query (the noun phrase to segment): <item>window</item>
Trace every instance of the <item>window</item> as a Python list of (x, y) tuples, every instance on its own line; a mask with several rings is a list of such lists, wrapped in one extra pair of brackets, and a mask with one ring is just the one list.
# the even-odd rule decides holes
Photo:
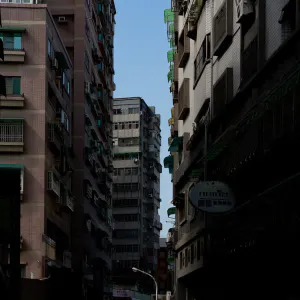
[(206, 35), (199, 50), (195, 60), (194, 63), (194, 83), (197, 83), (202, 73), (205, 66), (209, 61), (210, 55), (210, 39), (211, 35), (209, 34), (207, 35)]
[(68, 80), (67, 85), (67, 92), (69, 96), (70, 94), (70, 83)]
[(16, 33), (0, 32), (0, 37), (3, 41), (3, 45), (4, 49), (11, 49), (18, 50), (22, 49), (22, 34), (20, 33)]
[(52, 57), (52, 45), (50, 40), (48, 38), (47, 48), (47, 52), (49, 57)]
[(66, 76), (64, 72), (63, 71), (62, 77), (63, 85), (65, 85), (66, 81)]
[(191, 246), (191, 248), (190, 253), (191, 251), (190, 259), (190, 263), (193, 264), (194, 263), (195, 255), (195, 247), (193, 243)]
[(140, 110), (139, 107), (134, 107), (136, 108), (128, 108), (128, 114), (138, 114)]
[(125, 199), (114, 199), (113, 202), (113, 207), (130, 207), (137, 206), (139, 202), (138, 199), (127, 198)]
[(130, 244), (128, 245), (116, 245), (115, 248), (116, 253), (120, 253), (133, 252), (139, 252), (140, 250), (140, 246), (138, 245), (133, 245), (135, 244), (131, 245)]
[(65, 72), (63, 72), (62, 77), (62, 81), (63, 85), (66, 90), (69, 96), (70, 94), (70, 82)]
[(137, 214), (115, 214), (114, 216), (114, 220), (117, 222), (135, 222), (139, 221), (139, 215)]
[(128, 146), (134, 146), (139, 145), (139, 138), (119, 138), (118, 141), (118, 145), (121, 146), (125, 147)]
[[(131, 160), (138, 159), (139, 157), (139, 153), (135, 153), (131, 154), (118, 154), (114, 155), (114, 160)], [(118, 141), (115, 141), (114, 146), (118, 145)]]
[(133, 238), (137, 238), (139, 235), (139, 233), (137, 229), (132, 230), (128, 230), (124, 229), (122, 230), (114, 230), (113, 233), (114, 237), (117, 238), (122, 239)]
[(113, 109), (113, 114), (118, 115), (122, 114), (122, 109)]
[(87, 52), (85, 52), (84, 57), (84, 63), (87, 71), (89, 72), (89, 58)]
[(200, 240), (198, 240), (197, 243), (196, 252), (197, 250), (196, 254), (197, 258), (197, 261), (199, 261), (201, 257), (201, 253)]
[(21, 77), (7, 77), (5, 78), (6, 86), (6, 91), (7, 95), (20, 95), (21, 93)]
[(125, 183), (123, 184), (113, 184), (113, 191), (116, 192), (121, 192), (119, 193), (124, 192), (122, 193), (127, 192), (135, 192), (139, 190), (139, 185), (136, 183)]

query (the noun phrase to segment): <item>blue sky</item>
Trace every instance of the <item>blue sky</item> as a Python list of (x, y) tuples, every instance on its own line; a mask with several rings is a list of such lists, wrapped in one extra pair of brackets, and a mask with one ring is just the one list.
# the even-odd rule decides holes
[[(156, 112), (161, 114), (162, 146), (161, 149), (161, 162), (163, 165), (163, 160), (168, 154), (168, 138), (170, 134), (170, 130), (168, 124), (168, 120), (171, 116), (172, 99), (169, 90), (169, 85), (167, 81), (167, 74), (169, 70), (169, 65), (167, 61), (167, 52), (169, 49), (169, 44), (167, 38), (167, 29), (164, 20), (164, 10), (170, 7), (170, 0), (115, 0), (117, 13), (116, 17), (115, 44), (114, 50), (115, 56), (114, 64), (115, 66), (115, 76), (116, 90), (113, 97), (132, 97), (139, 96), (143, 98), (148, 105), (156, 107)], [(168, 230), (172, 225), (165, 222), (168, 220), (166, 210), (171, 206), (170, 202), (172, 195), (172, 186), (168, 169), (163, 169), (161, 176), (161, 197), (162, 201), (160, 211), (161, 221), (163, 225), (163, 230), (160, 237), (165, 237)]]

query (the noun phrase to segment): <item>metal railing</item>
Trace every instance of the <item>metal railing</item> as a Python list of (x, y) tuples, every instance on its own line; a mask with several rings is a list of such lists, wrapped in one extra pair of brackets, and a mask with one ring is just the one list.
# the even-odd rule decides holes
[(24, 134), (23, 121), (6, 120), (2, 120), (0, 124), (0, 142), (9, 143), (23, 143), (24, 141)]

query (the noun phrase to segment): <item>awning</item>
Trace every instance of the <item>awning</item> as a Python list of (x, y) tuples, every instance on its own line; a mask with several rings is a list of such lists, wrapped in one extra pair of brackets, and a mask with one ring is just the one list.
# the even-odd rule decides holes
[(174, 12), (170, 9), (165, 9), (164, 12), (164, 22), (166, 23), (170, 22), (174, 22)]
[(20, 170), (24, 169), (24, 165), (22, 164), (0, 164), (0, 169), (20, 169)]
[(176, 207), (172, 207), (168, 209), (167, 212), (168, 217), (172, 216), (170, 215), (175, 215), (176, 213)]
[(58, 64), (61, 69), (65, 70), (69, 69), (69, 66), (64, 54), (61, 52), (55, 52), (56, 59), (58, 60)]
[(182, 136), (180, 137), (174, 137), (172, 141), (168, 150), (170, 152), (179, 152), (181, 148), (183, 142), (183, 138)]
[(164, 163), (164, 168), (168, 168), (173, 167), (173, 157), (174, 156), (170, 155), (166, 157), (165, 156)]
[(0, 32), (22, 32), (26, 31), (26, 28), (22, 27), (18, 27), (2, 26), (4, 27), (0, 27)]

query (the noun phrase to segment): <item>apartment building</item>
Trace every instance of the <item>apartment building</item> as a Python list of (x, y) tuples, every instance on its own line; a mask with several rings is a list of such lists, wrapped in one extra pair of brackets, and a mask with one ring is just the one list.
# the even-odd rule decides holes
[[(75, 268), (80, 269), (84, 265), (86, 291), (87, 298), (96, 297), (100, 299), (104, 297), (111, 297), (112, 291), (111, 280), (112, 218), (112, 116), (113, 94), (115, 87), (113, 79), (114, 71), (113, 49), (114, 45), (114, 33), (115, 23), (114, 16), (116, 12), (113, 0), (106, 0), (96, 1), (49, 1), (48, 5), (69, 53), (73, 60), (74, 70), (73, 74), (74, 90), (74, 119), (76, 123), (73, 135), (74, 151), (78, 160), (74, 174), (74, 194), (77, 200), (76, 218), (73, 223), (74, 236), (73, 237), (74, 247), (82, 250), (76, 253), (76, 257), (73, 261)], [(83, 229), (81, 224), (85, 224)]]
[[(276, 1), (272, 0), (250, 1), (216, 0), (195, 1), (172, 1), (170, 10), (164, 11), (170, 43), (170, 71), (168, 75), (173, 95), (173, 108), (171, 112), (170, 155), (164, 159), (164, 166), (171, 171), (173, 183), (173, 203), (176, 208), (176, 226), (171, 239), (176, 255), (177, 299), (199, 299), (215, 297), (241, 297), (232, 288), (232, 282), (248, 291), (247, 284), (251, 284), (251, 291), (247, 297), (254, 297), (258, 292), (265, 297), (267, 293), (284, 293), (291, 276), (281, 285), (282, 274), (286, 274), (287, 267), (295, 257), (291, 250), (298, 242), (295, 232), (299, 232), (299, 225), (296, 220), (299, 212), (293, 196), (295, 185), (299, 182), (298, 169), (293, 162), (293, 154), (296, 150), (297, 128), (299, 121), (297, 96), (299, 91), (299, 57), (297, 53), (299, 30), (299, 3), (295, 1)], [(198, 210), (190, 203), (188, 194), (194, 183), (202, 180), (218, 180), (227, 183), (233, 190), (236, 200), (236, 209), (225, 216), (213, 217)], [(284, 237), (275, 234), (279, 228), (287, 233), (290, 247), (277, 249), (274, 245), (284, 243)], [(279, 283), (277, 288), (262, 284), (264, 275)], [(277, 255), (283, 255), (289, 259), (273, 266)], [(284, 198), (286, 210), (284, 214), (279, 212)], [(285, 295), (298, 293), (291, 289)], [(226, 276), (229, 270), (237, 275)], [(273, 163), (280, 167), (274, 171)], [(293, 230), (289, 225), (293, 221)]]
[(169, 271), (169, 263), (172, 264), (169, 260), (169, 252), (166, 241), (166, 238), (160, 238), (160, 248), (158, 251), (157, 260), (158, 258), (158, 263), (156, 280), (158, 284), (158, 293), (162, 295), (164, 295), (169, 291), (171, 291), (172, 287), (172, 272)]
[(113, 114), (114, 161), (113, 192), (113, 216), (114, 220), (113, 243), (114, 248), (113, 263), (114, 267), (113, 275), (115, 284), (129, 285), (134, 286), (139, 276), (132, 272), (132, 267), (136, 267), (153, 273), (156, 269), (157, 263), (157, 251), (159, 247), (159, 237), (162, 226), (158, 212), (160, 205), (160, 175), (162, 168), (160, 161), (160, 148), (161, 144), (160, 125), (160, 115), (156, 114), (154, 107), (149, 107), (142, 98), (134, 97), (130, 98), (120, 98), (114, 99)]
[[(1, 72), (6, 84), (6, 91), (2, 91), (0, 99), (0, 159), (1, 177), (7, 177), (12, 169), (19, 170), (20, 176), (20, 209), (21, 213), (20, 218), (20, 250), (21, 272), (23, 278), (39, 279), (49, 276), (51, 268), (61, 267), (71, 270), (72, 251), (71, 246), (71, 225), (74, 209), (74, 196), (72, 192), (72, 173), (74, 169), (74, 160), (72, 139), (73, 129), (73, 104), (72, 81), (73, 65), (52, 17), (48, 10), (46, 5), (20, 5), (19, 4), (0, 4), (2, 21), (0, 29), (0, 34), (4, 47), (4, 60), (0, 64)], [(9, 271), (9, 257), (7, 262), (2, 261), (2, 269)], [(48, 42), (51, 36), (52, 43)]]

